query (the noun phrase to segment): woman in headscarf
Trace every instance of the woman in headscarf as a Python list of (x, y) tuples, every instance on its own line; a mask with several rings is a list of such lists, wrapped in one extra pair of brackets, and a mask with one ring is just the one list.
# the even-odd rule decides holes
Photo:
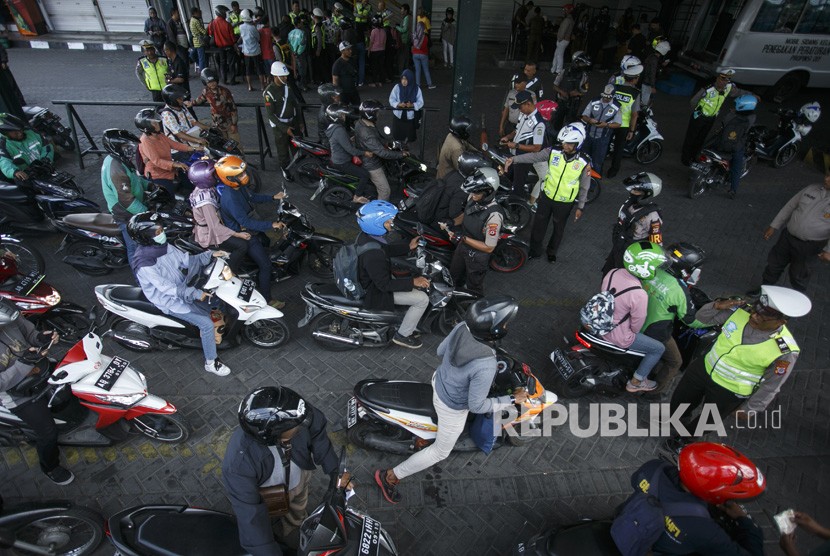
[(422, 110), (424, 103), (422, 93), (415, 81), (413, 72), (406, 68), (402, 73), (399, 84), (395, 85), (388, 100), (393, 110), (392, 136), (395, 140), (403, 142), (405, 147), (407, 143), (416, 141), (416, 130), (421, 118), (415, 112)]

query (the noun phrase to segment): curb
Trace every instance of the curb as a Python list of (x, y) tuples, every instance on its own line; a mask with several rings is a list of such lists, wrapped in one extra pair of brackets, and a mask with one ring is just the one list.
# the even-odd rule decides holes
[(123, 43), (91, 42), (56, 40), (18, 40), (12, 39), (10, 41), (13, 47), (18, 48), (46, 49), (77, 50), (128, 50), (138, 52), (140, 51), (137, 45), (131, 43), (127, 44)]

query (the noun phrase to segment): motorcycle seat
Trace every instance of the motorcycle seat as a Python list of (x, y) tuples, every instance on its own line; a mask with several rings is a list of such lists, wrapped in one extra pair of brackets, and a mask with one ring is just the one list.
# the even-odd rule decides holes
[(236, 524), (229, 516), (205, 514), (196, 515), (166, 513), (152, 516), (138, 526), (137, 542), (140, 546), (151, 550), (153, 554), (160, 556), (175, 556), (183, 554), (220, 554), (224, 556), (241, 556), (248, 553), (239, 546), (239, 532)]
[(614, 542), (610, 532), (612, 522), (606, 521), (590, 521), (563, 528), (552, 535), (548, 538), (547, 547), (547, 553), (556, 555), (579, 554), (583, 556), (611, 556), (620, 554), (619, 550)]
[(577, 332), (580, 336), (594, 347), (602, 351), (620, 355), (630, 355), (638, 357), (644, 357), (643, 353), (620, 347), (610, 342), (599, 335), (588, 331), (583, 328)]
[(62, 219), (63, 223), (69, 226), (82, 229), (109, 236), (121, 236), (121, 230), (114, 221), (112, 215), (104, 213), (80, 213), (76, 214), (68, 214)]
[(312, 284), (311, 287), (312, 293), (320, 297), (322, 297), (334, 303), (354, 307), (359, 307), (363, 304), (361, 300), (354, 300), (344, 296), (334, 283), (326, 283), (324, 284)]
[(135, 309), (143, 312), (162, 315), (163, 313), (145, 297), (140, 287), (128, 286), (117, 286), (109, 290), (109, 298), (115, 302)]
[(360, 381), (355, 388), (355, 395), (364, 403), (371, 406), (408, 412), (419, 415), (433, 417), (437, 423), (437, 418), (432, 400), (433, 396), (433, 387), (429, 384), (405, 381), (370, 380)]

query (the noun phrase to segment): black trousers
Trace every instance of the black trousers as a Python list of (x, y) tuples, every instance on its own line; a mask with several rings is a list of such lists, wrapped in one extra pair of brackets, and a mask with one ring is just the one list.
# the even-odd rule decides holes
[(672, 395), (670, 402), (670, 409), (673, 414), (681, 404), (688, 403), (689, 407), (680, 420), (690, 433), (694, 434), (700, 416), (691, 418), (691, 416), (695, 408), (704, 403), (715, 404), (720, 416), (723, 420), (746, 400), (714, 382), (705, 369), (704, 358), (701, 356), (690, 364)]
[(530, 171), (533, 166), (532, 164), (512, 164), (510, 170), (512, 173), (512, 182), (513, 192), (518, 195), (523, 196), (530, 193), (526, 186), (527, 178)]
[(483, 252), (466, 245), (459, 245), (454, 252), (450, 267), (450, 272), (455, 286), (463, 285), (468, 289), (482, 296), (484, 295), (484, 280), (489, 267), (490, 253)]
[(785, 269), (789, 264), (789, 278), (794, 289), (802, 292), (806, 290), (810, 274), (808, 263), (814, 259), (823, 249), (827, 241), (821, 240), (808, 241), (799, 239), (790, 234), (786, 226), (781, 232), (778, 240), (769, 253), (766, 267), (763, 272), (762, 283), (771, 285), (777, 283)]
[(59, 466), (58, 430), (45, 399), (41, 399), (9, 410), (19, 418), (34, 431), (36, 438), (36, 448), (41, 469), (45, 473), (50, 472)]
[(290, 137), (288, 134), (289, 124), (278, 123), (273, 129), (272, 127), (276, 153), (279, 161), (280, 168), (285, 168), (290, 163), (290, 156), (289, 149)]
[(238, 237), (231, 237), (216, 246), (210, 246), (216, 249), (223, 250), (229, 253), (228, 264), (234, 273), (238, 275), (240, 268), (240, 263), (248, 252), (249, 246), (249, 241)]
[(574, 203), (557, 202), (552, 200), (543, 192), (539, 197), (537, 210), (531, 233), (529, 256), (542, 256), (542, 245), (546, 234), (549, 221), (553, 221), (553, 230), (546, 249), (547, 256), (556, 256), (564, 234), (564, 230), (573, 207)]
[(331, 163), (331, 166), (353, 176), (357, 177), (359, 181), (355, 191), (355, 195), (362, 196), (372, 199), (377, 197), (377, 193), (371, 182), (371, 177), (369, 173), (364, 167), (356, 165), (350, 161), (343, 164), (337, 164)]
[(626, 138), (629, 131), (629, 127), (622, 127), (615, 129), (612, 140), (614, 144), (614, 151), (611, 166), (608, 171), (615, 174), (619, 171), (624, 150), (626, 143)]
[(217, 53), (218, 59), (218, 65), (220, 77), (223, 83), (227, 84), (235, 81), (236, 77), (237, 61), (236, 53), (233, 47), (225, 47), (223, 48), (219, 48)]
[(711, 130), (717, 116), (711, 117), (700, 116), (695, 119), (694, 111), (690, 117), (681, 152), (681, 163), (688, 166), (702, 149), (707, 136)]

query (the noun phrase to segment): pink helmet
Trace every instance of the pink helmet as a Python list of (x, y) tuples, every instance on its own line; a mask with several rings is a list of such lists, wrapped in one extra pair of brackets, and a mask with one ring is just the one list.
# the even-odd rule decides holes
[(198, 160), (191, 165), (187, 173), (188, 178), (195, 187), (201, 189), (208, 189), (213, 187), (217, 184), (217, 179), (214, 168), (214, 163), (209, 160)]

